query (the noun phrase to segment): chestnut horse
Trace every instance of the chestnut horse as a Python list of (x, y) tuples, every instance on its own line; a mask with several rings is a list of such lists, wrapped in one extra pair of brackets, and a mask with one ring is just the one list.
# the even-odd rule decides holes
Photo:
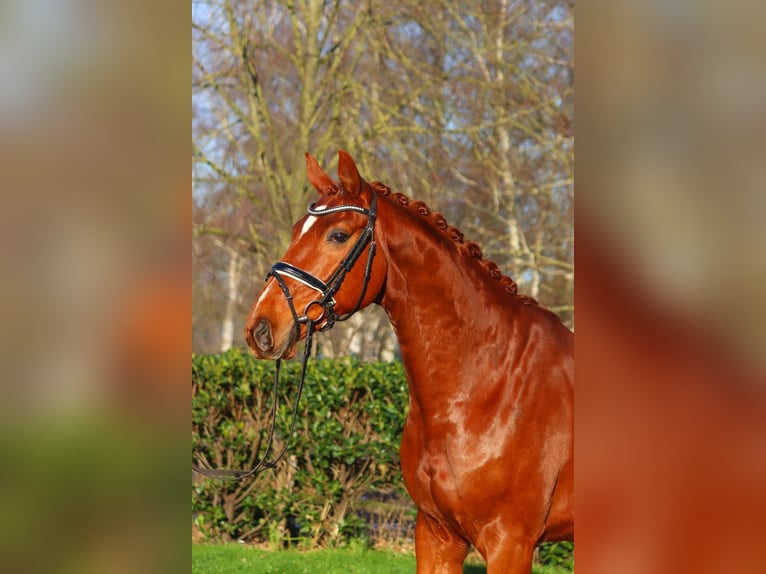
[(307, 328), (323, 329), (374, 302), (384, 307), (397, 335), (409, 387), (409, 407), (400, 450), (404, 483), (417, 507), (416, 552), (418, 573), (459, 573), (470, 546), (475, 546), (488, 563), (488, 573), (529, 573), (535, 545), (544, 541), (573, 540), (573, 335), (553, 313), (538, 306), (532, 298), (517, 294), (515, 282), (500, 273), (496, 264), (483, 258), (478, 245), (464, 241), (461, 233), (422, 203), (393, 193), (383, 184), (362, 179), (351, 156), (339, 151), (338, 185), (306, 153), (308, 178), (320, 196), (293, 228), (292, 242), (280, 263), (276, 263), (248, 315), (245, 330), (246, 341), (259, 358), (274, 359), (294, 356), (297, 341), (305, 337)]

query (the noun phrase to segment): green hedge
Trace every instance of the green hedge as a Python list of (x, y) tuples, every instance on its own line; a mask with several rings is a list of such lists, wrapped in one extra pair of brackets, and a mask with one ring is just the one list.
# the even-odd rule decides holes
[[(195, 525), (207, 539), (218, 540), (268, 541), (280, 546), (292, 538), (309, 547), (333, 545), (367, 536), (368, 524), (356, 511), (363, 496), (372, 492), (403, 492), (397, 452), (407, 409), (407, 386), (401, 363), (363, 363), (349, 358), (337, 360), (310, 360), (294, 435), (289, 439), (286, 457), (276, 468), (241, 482), (210, 480), (193, 475), (192, 504)], [(260, 361), (242, 350), (233, 350), (220, 355), (196, 355), (192, 357), (193, 458), (196, 463), (217, 468), (248, 469), (255, 465), (264, 450), (270, 422), (274, 361)], [(279, 452), (288, 431), (300, 370), (298, 361), (282, 363), (277, 430), (273, 452)]]
[[(192, 507), (195, 525), (205, 538), (218, 541), (270, 542), (275, 549), (293, 541), (303, 547), (334, 546), (354, 540), (372, 539), (394, 543), (399, 528), (408, 533), (414, 518), (413, 504), (396, 504), (383, 500), (362, 500), (372, 492), (393, 494), (396, 501), (409, 500), (404, 491), (398, 459), (398, 449), (407, 409), (407, 385), (401, 363), (363, 363), (351, 358), (310, 360), (294, 435), (290, 440), (286, 459), (277, 466), (241, 483), (207, 479), (193, 474)], [(245, 351), (233, 350), (220, 355), (193, 355), (192, 360), (193, 455), (195, 463), (218, 468), (250, 469), (256, 464), (264, 449), (270, 423), (274, 362), (258, 360)], [(278, 431), (273, 452), (279, 452), (288, 431), (300, 370), (298, 361), (283, 363), (279, 391)], [(540, 546), (537, 562), (544, 565), (573, 567), (573, 544), (565, 542)], [(376, 525), (388, 532), (370, 532)]]

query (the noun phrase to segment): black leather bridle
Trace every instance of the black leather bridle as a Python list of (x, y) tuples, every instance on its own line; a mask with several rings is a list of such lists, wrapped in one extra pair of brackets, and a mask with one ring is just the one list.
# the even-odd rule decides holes
[[(373, 192), (369, 209), (352, 204), (342, 205), (321, 209), (312, 204), (308, 207), (308, 213), (312, 216), (320, 217), (341, 212), (352, 211), (364, 214), (368, 219), (364, 228), (351, 249), (332, 274), (325, 282), (309, 272), (283, 261), (274, 264), (265, 278), (274, 277), (281, 289), (289, 305), (296, 329), (308, 322), (310, 309), (315, 306), (319, 307), (321, 313), (316, 317), (312, 317), (313, 322), (317, 324), (324, 321), (319, 330), (323, 331), (332, 327), (336, 321), (344, 321), (354, 314), (360, 307), (366, 294), (371, 274), (372, 263), (375, 253), (374, 227), (377, 214), (377, 195)], [(350, 312), (340, 315), (336, 314), (334, 308), (336, 304), (335, 295), (340, 288), (347, 274), (353, 267), (368, 244), (370, 248), (368, 252), (362, 289), (356, 304)], [(319, 292), (319, 297), (309, 302), (305, 307), (302, 316), (298, 316), (291, 293), (285, 282), (284, 277), (289, 277)]]
[[(322, 281), (311, 273), (286, 262), (278, 262), (273, 265), (266, 278), (274, 277), (286, 298), (292, 314), (297, 338), (302, 324), (306, 324), (307, 332), (302, 362), (302, 367), (297, 395), (293, 409), (289, 436), (292, 436), (297, 416), (297, 410), (304, 385), (307, 363), (312, 351), (313, 335), (320, 322), (324, 321), (318, 330), (323, 331), (331, 328), (335, 322), (347, 320), (360, 308), (366, 294), (371, 276), (372, 264), (376, 248), (374, 229), (377, 213), (377, 194), (373, 192), (369, 209), (350, 204), (318, 209), (314, 203), (308, 207), (308, 214), (319, 217), (346, 211), (352, 211), (364, 214), (368, 219), (366, 225), (350, 250), (327, 281)], [(270, 462), (268, 457), (275, 431), (278, 400), (278, 387), (281, 359), (277, 359), (273, 385), (272, 420), (265, 453), (256, 466), (249, 470), (219, 469), (202, 468), (192, 463), (192, 469), (200, 474), (211, 478), (235, 480), (239, 481), (270, 468), (275, 468), (287, 450), (287, 439), (280, 453)], [(352, 269), (367, 245), (369, 246), (362, 289), (356, 304), (352, 310), (341, 315), (335, 314), (335, 295), (340, 288), (347, 274)], [(320, 296), (306, 304), (302, 317), (297, 314), (291, 293), (285, 282), (284, 277), (289, 277), (317, 291)], [(317, 317), (311, 317), (309, 312), (313, 306), (318, 306), (321, 312)]]

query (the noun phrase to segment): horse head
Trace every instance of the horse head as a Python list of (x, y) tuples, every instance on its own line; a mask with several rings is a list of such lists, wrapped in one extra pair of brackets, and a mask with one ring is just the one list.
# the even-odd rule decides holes
[(386, 265), (384, 257), (375, 257), (377, 198), (374, 190), (360, 175), (351, 156), (340, 150), (338, 170), (339, 183), (335, 183), (322, 169), (315, 158), (306, 153), (308, 179), (319, 195), (319, 199), (309, 207), (308, 213), (294, 224), (291, 242), (281, 261), (273, 266), (261, 291), (247, 316), (245, 328), (245, 337), (249, 346), (259, 358), (272, 359), (294, 357), (297, 342), (306, 336), (308, 329), (322, 330), (332, 327), (335, 321), (346, 319), (358, 310), (377, 300), (385, 283)]

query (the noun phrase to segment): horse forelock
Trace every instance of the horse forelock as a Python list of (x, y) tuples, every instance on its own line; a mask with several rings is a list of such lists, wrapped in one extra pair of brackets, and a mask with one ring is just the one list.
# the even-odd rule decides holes
[(477, 243), (470, 241), (465, 241), (463, 233), (457, 228), (449, 224), (441, 213), (432, 211), (422, 200), (412, 200), (403, 193), (392, 193), (389, 187), (378, 181), (368, 183), (379, 196), (387, 197), (396, 203), (421, 216), (425, 219), (440, 233), (447, 236), (456, 244), (458, 249), (472, 258), (477, 260), (491, 278), (500, 282), (503, 286), (506, 292), (514, 296), (524, 305), (538, 305), (537, 301), (530, 296), (517, 293), (517, 285), (512, 278), (502, 273), (497, 263), (492, 260), (484, 258), (481, 248)]
[(339, 185), (334, 183), (331, 185), (327, 186), (327, 187), (324, 192), (324, 195), (326, 195), (330, 196), (335, 195), (341, 192), (343, 188)]

